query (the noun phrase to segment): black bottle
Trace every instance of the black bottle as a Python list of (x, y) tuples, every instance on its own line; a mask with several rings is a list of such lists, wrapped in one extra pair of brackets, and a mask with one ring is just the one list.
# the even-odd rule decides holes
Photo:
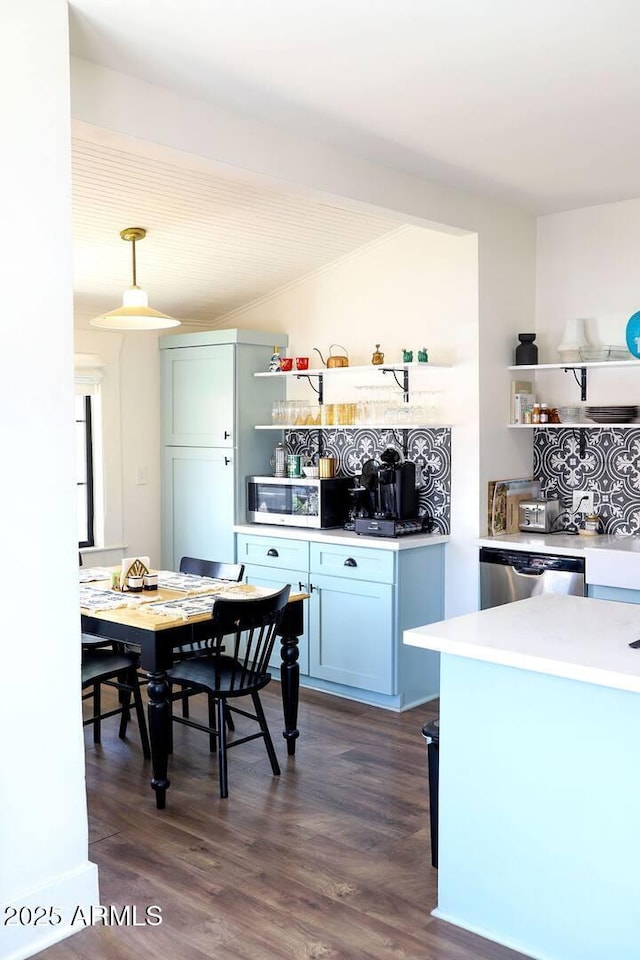
[(516, 348), (515, 353), (515, 365), (533, 365), (538, 363), (538, 347), (534, 342), (536, 334), (530, 333), (521, 333), (517, 335), (520, 343)]

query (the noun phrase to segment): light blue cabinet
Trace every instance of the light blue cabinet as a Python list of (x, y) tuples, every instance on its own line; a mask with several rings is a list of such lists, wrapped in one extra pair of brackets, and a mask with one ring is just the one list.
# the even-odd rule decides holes
[(357, 540), (348, 545), (314, 542), (310, 543), (310, 577), (311, 585), (310, 618), (311, 624), (310, 671), (313, 676), (337, 683), (389, 695), (398, 694), (394, 655), (394, 615), (395, 593), (393, 586), (395, 575), (396, 553), (383, 549), (358, 547)]
[(385, 694), (397, 693), (394, 665), (394, 591), (391, 585), (361, 580), (313, 574), (309, 611), (311, 644), (310, 649), (310, 676), (344, 685)]
[(588, 584), (587, 591), (588, 596), (595, 599), (612, 600), (637, 604), (640, 604), (640, 590), (607, 586), (603, 586), (594, 584)]
[(178, 570), (181, 557), (190, 556), (226, 561), (234, 559), (234, 537), (232, 524), (229, 520), (229, 506), (234, 501), (234, 485), (233, 451), (218, 448), (165, 446), (163, 450), (162, 479), (164, 509), (163, 514), (163, 565), (169, 569)]
[[(275, 536), (260, 537), (242, 536), (237, 537), (236, 552), (237, 560), (245, 565), (245, 582), (256, 585), (277, 589), (289, 583), (293, 592), (308, 592), (308, 568), (309, 546), (307, 542)], [(304, 623), (304, 631), (298, 642), (299, 655), (298, 662), (301, 674), (306, 676), (309, 672), (309, 625), (308, 610), (305, 610)], [(269, 665), (275, 670), (279, 670), (281, 664), (280, 649), (275, 648)]]
[(235, 344), (222, 343), (211, 346), (188, 346), (162, 350), (162, 438), (165, 445), (217, 447), (230, 447), (234, 446), (235, 410)]
[(438, 544), (399, 550), (360, 546), (356, 537), (349, 543), (328, 544), (321, 534), (309, 532), (305, 540), (267, 535), (237, 534), (237, 559), (247, 564), (246, 575), (248, 582), (277, 586), (289, 581), (295, 589), (301, 586), (310, 594), (305, 613), (306, 630), (300, 656), (301, 684), (371, 704), (402, 710), (437, 696), (439, 689), (439, 658), (437, 653), (403, 645), (402, 634), (405, 629), (442, 619), (444, 590), (444, 545)]
[(272, 403), (284, 397), (284, 383), (272, 378), (264, 384), (256, 382), (254, 373), (266, 370), (275, 345), (285, 346), (288, 338), (281, 334), (243, 330), (221, 330), (161, 337), (159, 343), (161, 354), (161, 397), (163, 449), (162, 516), (162, 565), (176, 570), (182, 556), (187, 555), (232, 562), (235, 558), (233, 525), (246, 519), (246, 476), (267, 472), (274, 442), (273, 435), (255, 431), (254, 424), (270, 420)]

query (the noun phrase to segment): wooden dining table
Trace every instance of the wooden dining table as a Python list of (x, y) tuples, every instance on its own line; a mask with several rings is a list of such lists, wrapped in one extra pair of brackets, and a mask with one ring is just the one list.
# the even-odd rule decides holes
[[(155, 792), (157, 809), (164, 809), (169, 785), (168, 766), (171, 738), (172, 709), (167, 672), (174, 662), (174, 651), (193, 640), (192, 626), (210, 619), (215, 598), (251, 599), (275, 592), (254, 585), (216, 582), (208, 594), (206, 586), (193, 595), (188, 591), (163, 587), (161, 573), (159, 589), (135, 596), (123, 594), (124, 605), (99, 609), (101, 595), (106, 603), (118, 602), (117, 592), (110, 598), (112, 580), (89, 580), (90, 572), (85, 567), (81, 572), (81, 633), (123, 643), (139, 651), (141, 668), (147, 672), (148, 710), (149, 732), (152, 757), (152, 788)], [(292, 593), (278, 630), (281, 647), (281, 687), (284, 722), (283, 736), (286, 741), (288, 755), (293, 756), (299, 732), (297, 725), (299, 689), (298, 640), (304, 629), (304, 601), (309, 595), (302, 593)], [(179, 608), (172, 614), (177, 601), (194, 600), (196, 595), (208, 612), (191, 613)]]

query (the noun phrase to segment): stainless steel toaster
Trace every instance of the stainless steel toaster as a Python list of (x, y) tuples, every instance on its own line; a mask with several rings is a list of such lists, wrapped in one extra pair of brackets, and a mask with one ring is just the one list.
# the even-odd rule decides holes
[(560, 513), (560, 501), (556, 499), (532, 499), (519, 502), (519, 530), (525, 532), (537, 532), (546, 533), (551, 532)]

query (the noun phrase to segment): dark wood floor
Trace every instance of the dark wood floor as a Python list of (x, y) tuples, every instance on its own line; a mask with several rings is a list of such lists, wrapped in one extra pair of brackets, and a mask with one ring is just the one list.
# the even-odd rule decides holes
[(421, 723), (437, 712), (433, 704), (400, 715), (303, 690), (297, 756), (288, 760), (283, 739), (279, 684), (273, 682), (263, 696), (283, 775), (274, 779), (261, 741), (241, 745), (229, 755), (230, 798), (219, 800), (215, 757), (208, 753), (205, 734), (177, 726), (167, 810), (157, 812), (149, 785), (149, 764), (143, 761), (133, 724), (125, 743), (115, 736), (116, 718), (106, 721), (102, 747), (94, 747), (86, 730), (88, 799), (90, 816), (90, 859), (99, 865), (102, 905), (135, 905), (139, 924), (148, 905), (161, 906), (163, 923), (155, 926), (92, 926), (37, 955), (44, 960), (113, 960), (119, 958), (166, 960), (266, 960), (328, 958), (386, 960), (516, 960), (522, 956), (429, 916), (435, 904), (437, 872), (430, 867), (426, 758)]

